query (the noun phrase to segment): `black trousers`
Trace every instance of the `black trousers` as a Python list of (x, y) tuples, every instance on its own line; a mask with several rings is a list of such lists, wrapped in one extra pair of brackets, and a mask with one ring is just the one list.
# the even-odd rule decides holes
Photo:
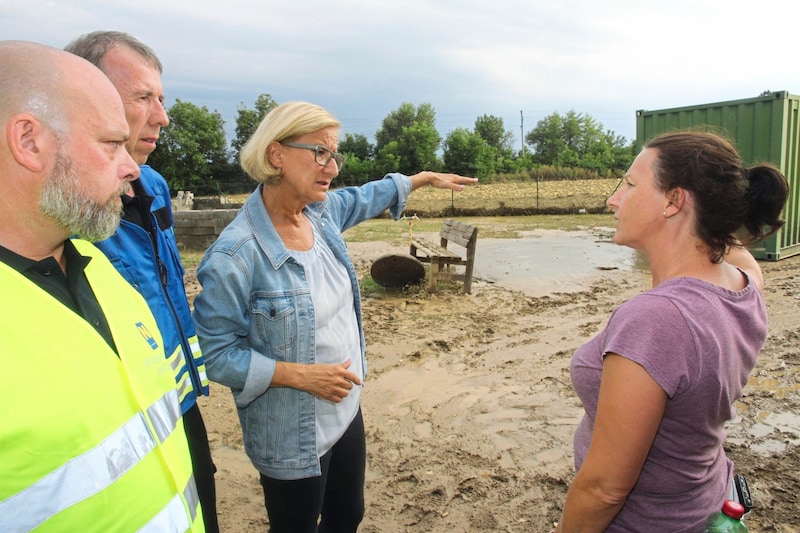
[(216, 468), (212, 460), (206, 428), (198, 405), (195, 403), (183, 416), (183, 421), (192, 463), (194, 477), (197, 488), (206, 530), (207, 533), (219, 533), (217, 514), (215, 482), (214, 476)]
[(364, 426), (360, 408), (355, 418), (340, 440), (325, 454), (320, 458), (321, 476), (295, 480), (278, 480), (261, 474), (260, 479), (264, 491), (265, 503), (270, 525), (269, 533), (355, 533), (364, 515), (364, 491), (366, 460), (366, 448)]

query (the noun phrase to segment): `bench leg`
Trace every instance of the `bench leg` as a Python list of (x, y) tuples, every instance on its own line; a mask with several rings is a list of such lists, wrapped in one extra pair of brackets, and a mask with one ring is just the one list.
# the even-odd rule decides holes
[(473, 274), (475, 255), (475, 238), (473, 237), (467, 247), (466, 261), (464, 279), (464, 294), (471, 294), (471, 283)]
[(440, 261), (436, 259), (432, 259), (430, 263), (430, 270), (428, 290), (431, 292), (436, 292), (436, 283), (439, 276), (438, 276), (441, 269), (441, 265)]
[(471, 284), (473, 272), (473, 263), (470, 262), (466, 267), (464, 277), (464, 284), (463, 289), (465, 294), (471, 294)]

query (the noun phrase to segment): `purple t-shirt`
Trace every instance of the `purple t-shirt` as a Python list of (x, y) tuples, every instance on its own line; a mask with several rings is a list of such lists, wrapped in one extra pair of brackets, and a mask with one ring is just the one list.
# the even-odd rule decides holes
[(574, 435), (575, 466), (580, 469), (589, 447), (595, 418), (604, 354), (614, 353), (640, 364), (669, 396), (662, 421), (637, 483), (623, 508), (607, 531), (659, 531), (682, 532), (701, 531), (707, 517), (722, 507), (732, 467), (721, 446), (725, 436), (724, 423), (735, 416), (734, 402), (740, 397), (767, 334), (766, 308), (760, 291), (750, 281), (742, 291), (732, 291), (692, 278), (675, 278), (631, 299), (615, 310), (603, 332), (576, 350), (571, 363), (571, 380), (586, 412)]

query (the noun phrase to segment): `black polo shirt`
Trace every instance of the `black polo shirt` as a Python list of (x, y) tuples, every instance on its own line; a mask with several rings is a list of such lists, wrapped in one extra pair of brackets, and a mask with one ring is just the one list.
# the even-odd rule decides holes
[(92, 290), (84, 271), (92, 258), (80, 254), (69, 239), (64, 243), (64, 251), (67, 267), (66, 277), (54, 257), (49, 257), (39, 261), (28, 259), (0, 246), (0, 260), (16, 270), (71, 310), (89, 322), (116, 352), (116, 347), (106, 318)]

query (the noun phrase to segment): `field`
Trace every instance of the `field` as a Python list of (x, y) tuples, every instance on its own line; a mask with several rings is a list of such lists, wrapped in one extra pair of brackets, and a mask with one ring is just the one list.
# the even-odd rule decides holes
[(558, 181), (480, 184), (470, 187), (459, 193), (440, 189), (426, 188), (413, 192), (407, 204), (407, 211), (424, 213), (437, 212), (447, 214), (448, 209), (465, 210), (485, 210), (490, 215), (494, 210), (511, 209), (539, 210), (544, 212), (556, 210), (562, 210), (566, 212), (577, 212), (582, 209), (592, 212), (604, 209), (606, 199), (613, 193), (619, 181), (618, 179), (598, 179), (596, 180), (580, 180)]
[[(469, 187), (461, 192), (456, 192), (428, 187), (417, 190), (409, 198), (406, 211), (409, 216), (416, 214), (421, 217), (460, 216), (490, 216), (543, 214), (600, 213), (605, 211), (605, 201), (615, 190), (619, 183), (619, 179), (598, 179), (594, 180), (579, 180), (480, 184)], [(247, 195), (229, 195), (226, 200), (233, 205), (243, 202)]]

